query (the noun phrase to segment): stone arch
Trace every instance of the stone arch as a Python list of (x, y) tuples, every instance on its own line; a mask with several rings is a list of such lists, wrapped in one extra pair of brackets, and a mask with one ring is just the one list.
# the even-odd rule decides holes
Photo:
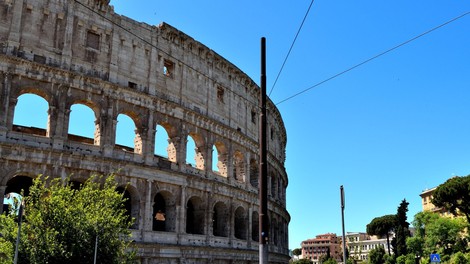
[(216, 236), (224, 237), (228, 237), (228, 232), (230, 227), (229, 220), (229, 211), (226, 204), (220, 201), (215, 204), (213, 208), (212, 221), (212, 227), (213, 235)]
[(33, 183), (33, 178), (19, 174), (13, 177), (6, 182), (6, 188), (4, 193), (5, 197), (2, 197), (3, 205), (3, 212), (10, 213), (12, 212), (17, 214), (20, 208), (20, 204), (23, 197), (29, 195), (29, 189)]
[(224, 143), (220, 141), (216, 141), (213, 146), (213, 150), (215, 149), (215, 151), (213, 151), (213, 156), (212, 157), (213, 163), (217, 169), (217, 172), (222, 176), (227, 177), (228, 151)]
[[(187, 139), (187, 142), (190, 143), (191, 138), (194, 142), (195, 147), (194, 150), (194, 155), (195, 167), (200, 170), (204, 170), (205, 168), (205, 160), (204, 145), (204, 141), (202, 135), (193, 132), (189, 132)], [(191, 159), (192, 153), (191, 153), (189, 148), (187, 148), (186, 158), (187, 162), (187, 163), (192, 164), (192, 163), (188, 161)], [(187, 146), (191, 145), (192, 144), (187, 144)]]
[(237, 181), (242, 182), (246, 181), (245, 180), (245, 165), (244, 156), (241, 151), (235, 151), (234, 156), (234, 177)]
[(247, 239), (248, 221), (246, 213), (246, 210), (241, 206), (240, 206), (235, 210), (234, 217), (234, 234), (235, 238), (245, 240)]
[(271, 223), (270, 234), (271, 243), (273, 243), (275, 245), (279, 245), (278, 232), (279, 232), (278, 223), (277, 219), (275, 217), (271, 217), (272, 221), (269, 223)]
[[(43, 136), (50, 136), (50, 105), (44, 93), (38, 91), (41, 90), (24, 90), (16, 99), (16, 103), (13, 112), (13, 121), (12, 119), (13, 130), (25, 133)], [(23, 107), (23, 100), (32, 101), (37, 101), (37, 103), (42, 104), (44, 109), (32, 109), (30, 106), (30, 102), (26, 102)], [(44, 125), (36, 124), (35, 123), (31, 124), (32, 120), (37, 120), (44, 123)], [(27, 115), (28, 122), (23, 121), (22, 115)], [(42, 111), (44, 111), (43, 115), (37, 115)]]
[[(85, 100), (77, 100), (72, 103), (67, 110), (70, 110), (67, 135), (68, 133), (68, 138), (72, 140), (90, 144), (99, 145), (101, 141), (101, 133), (99, 123), (99, 110), (97, 106), (92, 102)], [(74, 128), (77, 126), (78, 120), (75, 120), (75, 112), (71, 109), (76, 106), (78, 107), (80, 106), (87, 107), (85, 108), (78, 109), (79, 118), (82, 119), (84, 114), (87, 115), (86, 111), (91, 110), (93, 120), (91, 124), (89, 122), (88, 125), (92, 126), (92, 129), (89, 128), (89, 130), (93, 130), (93, 134), (90, 141), (90, 137), (84, 133), (79, 132), (83, 127), (83, 122), (80, 122), (80, 130)], [(72, 134), (71, 131), (78, 131)]]
[(253, 158), (251, 159), (250, 160), (250, 183), (253, 187), (258, 188), (259, 184), (259, 164), (257, 160)]
[(254, 241), (258, 241), (259, 243), (259, 215), (257, 211), (253, 211), (252, 214), (252, 222), (251, 239)]
[[(115, 120), (117, 121), (116, 128), (116, 133), (115, 144), (123, 145), (128, 151), (132, 151), (135, 153), (142, 154), (142, 148), (143, 144), (142, 137), (142, 130), (140, 124), (140, 119), (136, 117), (136, 114), (132, 112), (122, 112), (117, 115)], [(119, 119), (127, 125), (131, 125), (128, 120), (130, 119), (134, 125), (133, 133), (131, 132), (129, 127), (121, 128), (119, 123)], [(126, 143), (129, 142), (124, 140), (120, 138), (121, 136), (127, 138), (128, 141), (132, 134), (134, 135), (133, 142), (132, 144)], [(131, 144), (133, 147), (132, 149)]]
[[(158, 124), (160, 126), (165, 130), (168, 137), (167, 140), (167, 145), (166, 149), (167, 155), (168, 160), (176, 163), (178, 160), (178, 155), (177, 155), (179, 148), (179, 142), (176, 140), (179, 139), (177, 131), (177, 129), (172, 125), (168, 122), (162, 122)], [(155, 132), (157, 133), (156, 137), (158, 137), (158, 130)], [(155, 144), (157, 148), (157, 143), (155, 143)]]
[(135, 187), (130, 185), (125, 185), (127, 186), (119, 186), (116, 190), (122, 194), (123, 194), (123, 198), (125, 199), (124, 204), (125, 210), (126, 208), (126, 213), (128, 217), (133, 219), (134, 221), (131, 227), (133, 229), (134, 229), (138, 228), (139, 224), (140, 198), (138, 192), (138, 191)]
[(153, 220), (152, 230), (154, 231), (175, 232), (176, 228), (176, 202), (174, 197), (172, 193), (168, 191), (159, 191), (154, 197), (153, 212), (152, 216)]
[(191, 234), (204, 234), (205, 221), (204, 220), (205, 215), (204, 204), (201, 198), (197, 197), (198, 196), (194, 196), (187, 200), (186, 209), (186, 233)]

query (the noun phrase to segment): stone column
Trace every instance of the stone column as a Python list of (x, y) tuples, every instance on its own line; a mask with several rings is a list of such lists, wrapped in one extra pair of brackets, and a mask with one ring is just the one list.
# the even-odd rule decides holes
[(175, 230), (178, 235), (177, 238), (178, 239), (177, 244), (181, 244), (180, 238), (180, 234), (182, 234), (186, 233), (186, 228), (185, 230), (186, 224), (186, 218), (187, 220), (186, 214), (186, 210), (187, 210), (186, 206), (187, 186), (181, 186), (180, 195), (179, 201), (180, 201), (179, 205), (176, 205), (176, 221), (175, 226), (176, 224), (176, 230)]
[(75, 1), (69, 1), (67, 5), (66, 27), (65, 30), (64, 38), (64, 42), (62, 50), (62, 68), (67, 69), (69, 69), (71, 64), (72, 54), (73, 33), (74, 25), (74, 17)]
[(147, 117), (148, 115), (147, 124), (145, 130), (145, 138), (142, 138), (142, 145), (143, 143), (142, 149), (143, 153), (142, 154), (144, 158), (144, 161), (146, 165), (152, 165), (153, 163), (154, 158), (155, 140), (155, 133), (156, 133), (154, 121), (154, 116), (152, 110), (148, 110)]
[(19, 44), (20, 40), (21, 22), (23, 14), (23, 9), (24, 1), (22, 0), (16, 0), (13, 7), (12, 14), (13, 14), (12, 21), (9, 32), (8, 39), (7, 50), (7, 54), (11, 55), (16, 53), (20, 43)]
[(103, 107), (101, 111), (100, 119), (99, 123), (100, 127), (100, 141), (104, 157), (111, 157), (113, 154), (113, 150), (115, 143), (115, 139), (117, 120), (114, 119), (114, 108), (112, 102), (108, 102), (105, 98), (102, 102)]
[(153, 212), (153, 207), (152, 190), (153, 180), (147, 180), (147, 187), (145, 199), (144, 211), (142, 219), (143, 225), (142, 231), (150, 231), (152, 230), (153, 218), (152, 220)]
[(5, 191), (7, 187), (8, 186), (0, 186), (0, 199), (1, 203), (0, 210), (0, 214), (4, 213), (3, 212), (3, 205), (5, 193)]
[(2, 105), (1, 103), (0, 118), (0, 137), (1, 139), (5, 139), (7, 131), (8, 131), (8, 117), (10, 110), (9, 106), (10, 104), (10, 99), (11, 79), (11, 75), (8, 73), (1, 73), (0, 76), (0, 98)]

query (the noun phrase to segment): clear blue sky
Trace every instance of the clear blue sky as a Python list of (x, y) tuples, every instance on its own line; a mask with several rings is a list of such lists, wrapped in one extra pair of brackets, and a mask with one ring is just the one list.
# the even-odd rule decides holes
[[(470, 175), (470, 14), (416, 40), (278, 105), (286, 126), (288, 137), (286, 169), (288, 173), (287, 206), (292, 218), (289, 227), (289, 248), (299, 247), (301, 241), (322, 233), (333, 232), (341, 236), (340, 185), (344, 185), (346, 193), (346, 231), (364, 231), (368, 223), (375, 217), (394, 213), (403, 198), (409, 202), (408, 220), (421, 210), (420, 195), (423, 189), (435, 187), (452, 175)], [(326, 79), (465, 13), (470, 11), (470, 1), (443, 0), (351, 1), (317, 0), (313, 5), (282, 73), (270, 97), (273, 102), (277, 103)], [(163, 21), (179, 29), (229, 60), (259, 84), (260, 38), (267, 37), (267, 83), (270, 90), (311, 1), (307, 0), (288, 1), (211, 1), (111, 0), (115, 12), (155, 26)]]
[[(345, 186), (347, 203), (345, 213), (347, 231), (365, 231), (365, 227), (374, 217), (394, 213), (402, 199), (409, 201), (409, 221), (421, 208), (419, 193), (424, 189), (434, 187), (453, 175), (470, 175), (470, 14), (458, 20), (311, 90), (278, 105), (286, 126), (288, 137), (286, 168), (289, 176), (287, 195), (287, 206), (292, 218), (289, 226), (290, 248), (299, 247), (301, 241), (326, 232), (341, 234), (340, 185)], [(279, 102), (332, 76), (458, 16), (470, 11), (470, 1), (332, 1), (315, 1), (271, 96), (273, 102)], [(232, 62), (259, 84), (260, 38), (267, 37), (267, 83), (270, 90), (311, 1), (209, 1), (112, 0), (116, 12), (151, 25), (164, 21), (204, 44)]]

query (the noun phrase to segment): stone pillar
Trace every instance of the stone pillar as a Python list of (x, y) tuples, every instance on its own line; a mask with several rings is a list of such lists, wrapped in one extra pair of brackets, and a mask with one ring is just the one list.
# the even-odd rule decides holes
[(251, 248), (252, 240), (252, 233), (253, 223), (252, 219), (253, 215), (253, 205), (251, 204), (248, 209), (248, 215), (247, 220), (248, 218), (248, 226), (247, 243), (247, 247), (250, 248)]
[(1, 203), (0, 204), (1, 204), (0, 209), (0, 214), (4, 213), (3, 212), (3, 205), (5, 193), (5, 191), (7, 187), (8, 186), (0, 186), (0, 199)]
[(206, 234), (206, 245), (210, 246), (210, 238), (213, 237), (213, 224), (212, 220), (213, 214), (213, 208), (212, 201), (213, 203), (212, 195), (210, 191), (206, 191), (205, 196), (206, 207), (205, 218), (204, 234)]
[(20, 43), (21, 20), (22, 20), (23, 13), (23, 9), (24, 1), (22, 0), (16, 0), (13, 7), (12, 14), (13, 14), (12, 21), (9, 32), (8, 39), (7, 50), (7, 54), (11, 55), (16, 53)]
[(142, 147), (144, 148), (142, 149), (143, 153), (144, 161), (146, 165), (152, 165), (153, 163), (154, 158), (155, 140), (155, 135), (156, 133), (154, 121), (154, 116), (152, 111), (148, 109), (147, 116), (147, 122), (145, 130), (145, 138), (143, 138)]
[(185, 234), (186, 232), (186, 218), (187, 220), (186, 214), (186, 210), (187, 210), (186, 206), (187, 186), (181, 186), (180, 195), (179, 199), (180, 203), (176, 205), (176, 221), (175, 226), (176, 224), (176, 229), (175, 231), (178, 235), (178, 239), (177, 244), (181, 244), (180, 237), (179, 233), (180, 234)]
[(113, 150), (115, 143), (115, 139), (117, 120), (114, 119), (114, 108), (111, 102), (108, 102), (105, 98), (102, 102), (103, 107), (101, 111), (99, 124), (100, 126), (100, 141), (104, 157), (111, 157), (113, 154)]
[(9, 106), (10, 104), (10, 99), (11, 79), (11, 75), (8, 73), (1, 73), (0, 76), (0, 99), (1, 103), (0, 118), (0, 136), (1, 140), (6, 138), (6, 134), (8, 130), (8, 117), (10, 110)]
[(147, 180), (147, 187), (145, 199), (144, 210), (142, 219), (143, 225), (142, 231), (150, 231), (152, 230), (153, 218), (152, 220), (153, 212), (153, 205), (152, 192), (153, 180)]
[(66, 27), (65, 30), (64, 38), (64, 42), (62, 50), (62, 68), (67, 69), (69, 69), (71, 64), (72, 56), (73, 31), (74, 27), (74, 15), (75, 3), (75, 1), (69, 1), (67, 5)]
[(112, 41), (111, 50), (109, 51), (110, 55), (109, 70), (108, 68), (109, 74), (109, 81), (113, 83), (118, 83), (118, 65), (117, 67), (118, 61), (118, 51), (125, 41), (123, 37), (122, 36), (122, 40), (118, 33), (117, 35), (113, 30), (112, 35)]

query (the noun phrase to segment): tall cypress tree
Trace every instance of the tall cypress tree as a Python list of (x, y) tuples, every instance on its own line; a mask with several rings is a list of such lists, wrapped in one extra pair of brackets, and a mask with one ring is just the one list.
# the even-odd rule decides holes
[(398, 257), (402, 255), (406, 255), (407, 253), (406, 238), (411, 236), (409, 229), (409, 222), (407, 222), (407, 215), (408, 207), (409, 203), (404, 199), (400, 204), (397, 210), (396, 218), (397, 220), (397, 225), (395, 229), (395, 237), (394, 242), (395, 252), (395, 256)]

